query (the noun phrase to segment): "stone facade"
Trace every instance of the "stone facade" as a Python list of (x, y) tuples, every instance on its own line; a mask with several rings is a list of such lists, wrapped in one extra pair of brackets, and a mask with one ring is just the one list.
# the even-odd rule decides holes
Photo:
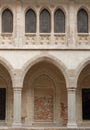
[[(83, 129), (87, 128), (90, 129), (90, 120), (84, 120), (83, 115), (82, 104), (83, 106), (82, 97), (82, 89), (90, 88), (90, 32), (90, 1), (88, 0), (52, 0), (1, 0), (0, 3), (0, 88), (6, 88), (6, 99), (5, 120), (0, 120), (0, 129), (47, 129), (56, 129)], [(36, 33), (25, 33), (25, 15), (28, 9), (34, 10), (36, 17)], [(87, 13), (88, 17), (88, 33), (78, 33), (77, 26), (77, 14), (80, 9), (84, 9)], [(62, 10), (65, 16), (65, 32), (61, 33), (54, 33), (54, 14), (57, 9)], [(51, 21), (51, 28), (50, 33), (40, 33), (40, 12), (44, 9), (48, 10), (50, 15)], [(2, 14), (5, 9), (11, 10), (13, 17), (13, 32), (2, 32)]]

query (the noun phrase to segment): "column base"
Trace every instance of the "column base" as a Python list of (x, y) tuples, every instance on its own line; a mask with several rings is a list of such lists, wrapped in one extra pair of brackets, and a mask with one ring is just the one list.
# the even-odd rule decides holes
[(22, 127), (22, 124), (18, 122), (14, 122), (13, 124), (12, 122), (12, 127), (15, 127), (13, 128), (18, 127), (20, 127), (18, 128)]
[(78, 127), (76, 123), (67, 123), (67, 128), (77, 128)]

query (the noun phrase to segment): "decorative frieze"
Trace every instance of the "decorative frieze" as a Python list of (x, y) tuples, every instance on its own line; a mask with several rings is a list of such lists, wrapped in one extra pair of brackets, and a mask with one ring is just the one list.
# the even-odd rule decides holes
[(65, 43), (66, 39), (66, 35), (64, 34), (56, 34), (54, 35), (55, 41), (55, 45), (66, 45), (66, 41)]
[(8, 45), (11, 46), (13, 46), (13, 35), (10, 33), (2, 33), (1, 36), (1, 45), (9, 47), (8, 46)]
[(33, 45), (37, 44), (36, 41), (36, 34), (25, 34), (25, 45), (29, 46), (27, 45)]
[[(33, 45), (53, 45), (51, 44), (56, 45), (60, 45), (58, 46), (62, 45), (66, 45), (67, 47), (66, 42), (67, 44), (66, 39), (66, 35), (64, 34), (54, 34), (52, 37), (52, 34), (43, 34), (35, 35), (37, 34), (32, 34), (28, 33), (30, 34), (25, 34), (25, 44), (23, 44), (28, 46)], [(53, 36), (53, 41), (51, 40), (52, 38)]]
[(51, 39), (51, 35), (49, 34), (40, 34), (39, 37), (39, 44), (42, 45), (50, 45), (51, 44), (50, 37)]
[(79, 46), (88, 45), (90, 44), (89, 41), (89, 36), (90, 38), (89, 34), (85, 33), (87, 34), (83, 33), (82, 34), (78, 34), (77, 38), (78, 36), (77, 40), (78, 38), (78, 46), (81, 45)]

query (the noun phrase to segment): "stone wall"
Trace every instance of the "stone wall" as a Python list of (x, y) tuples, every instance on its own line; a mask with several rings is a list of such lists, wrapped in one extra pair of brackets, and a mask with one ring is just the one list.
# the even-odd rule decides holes
[(46, 89), (48, 88), (44, 89), (46, 88), (42, 89), (44, 88), (36, 89), (35, 87), (34, 94), (34, 120), (37, 121), (44, 121), (48, 122), (49, 121), (53, 121), (53, 97), (54, 99), (53, 94), (53, 93), (52, 89)]
[[(86, 127), (90, 126), (90, 121), (82, 121), (82, 100), (81, 95), (82, 95), (81, 91), (83, 87), (89, 88), (90, 81), (90, 77), (88, 75), (85, 79), (84, 75), (90, 73), (90, 68), (83, 71), (90, 62), (90, 32), (84, 34), (77, 32), (77, 16), (78, 10), (82, 8), (85, 9), (88, 15), (88, 21), (90, 21), (90, 14), (89, 16), (90, 8), (90, 0), (64, 0), (66, 1), (60, 0), (14, 0), (0, 0), (0, 19), (1, 23), (0, 28), (0, 76), (4, 78), (3, 82), (0, 77), (0, 89), (1, 87), (7, 88), (6, 114), (6, 118), (4, 122), (0, 121), (0, 126), (4, 125), (12, 125), (13, 127), (17, 126), (21, 128), (25, 127), (35, 126), (35, 129), (43, 129), (47, 130), (48, 128), (44, 128), (49, 125), (54, 128), (50, 128), (56, 130), (55, 126), (66, 126), (59, 129), (68, 129), (66, 127), (74, 128), (80, 129), (77, 126)], [(37, 18), (36, 29), (36, 33), (32, 34), (25, 33), (25, 15), (26, 11), (30, 8), (34, 10), (36, 14)], [(13, 14), (13, 33), (2, 33), (2, 12), (7, 8), (11, 10)], [(50, 14), (51, 18), (51, 32), (46, 34), (40, 33), (40, 18), (39, 20), (40, 13), (44, 8), (48, 10)], [(60, 9), (64, 12), (65, 16), (65, 33), (54, 33), (54, 14), (56, 9)], [(37, 128), (37, 126), (45, 126), (42, 128)], [(89, 24), (87, 29), (89, 30)], [(0, 129), (4, 129), (1, 126)]]

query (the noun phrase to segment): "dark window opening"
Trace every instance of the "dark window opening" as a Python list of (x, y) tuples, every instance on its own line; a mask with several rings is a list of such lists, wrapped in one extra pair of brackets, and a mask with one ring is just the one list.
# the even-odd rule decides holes
[(59, 9), (55, 12), (54, 17), (54, 32), (57, 33), (65, 33), (65, 16), (62, 10)]
[(88, 33), (88, 16), (87, 12), (83, 9), (82, 9), (80, 10), (79, 11), (77, 17), (77, 27), (78, 33)]
[(50, 33), (51, 27), (51, 22), (50, 13), (45, 9), (41, 11), (40, 16), (40, 32), (43, 33)]
[(25, 19), (25, 32), (28, 33), (35, 33), (36, 31), (36, 15), (32, 9), (30, 9), (26, 12)]
[(0, 120), (5, 120), (6, 112), (6, 88), (0, 88)]
[(3, 11), (2, 16), (2, 32), (5, 33), (12, 33), (13, 31), (13, 16), (12, 12), (8, 9), (7, 9)]
[(83, 120), (90, 120), (90, 89), (82, 89), (82, 116)]

